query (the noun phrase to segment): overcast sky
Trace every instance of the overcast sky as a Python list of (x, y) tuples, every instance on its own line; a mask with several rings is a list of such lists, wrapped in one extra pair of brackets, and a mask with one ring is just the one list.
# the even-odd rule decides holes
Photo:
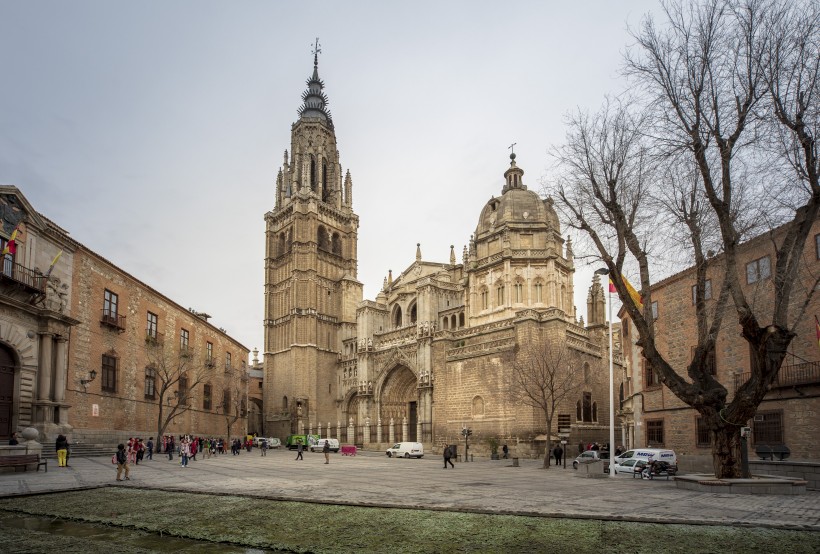
[[(0, 1), (0, 183), (18, 186), (36, 209), (70, 232), (71, 236), (183, 306), (210, 313), (213, 323), (250, 348), (262, 348), (264, 214), (275, 207), (275, 179), (312, 65), (311, 45), (318, 35), (322, 47), (318, 68), (329, 98), (343, 167), (352, 174), (354, 210), (360, 216), (358, 277), (369, 300), (376, 296), (389, 269), (397, 276), (414, 261), (417, 242), (426, 261), (448, 262), (451, 243), (459, 260), (485, 202), (500, 194), (512, 142), (527, 186), (539, 191), (552, 163), (547, 151), (565, 137), (564, 116), (579, 107), (596, 111), (605, 96), (625, 89), (619, 70), (631, 27), (658, 4), (655, 0), (617, 0), (502, 2), (374, 2), (32, 1)], [(586, 295), (593, 269), (579, 265), (575, 281), (577, 310), (586, 318)]]

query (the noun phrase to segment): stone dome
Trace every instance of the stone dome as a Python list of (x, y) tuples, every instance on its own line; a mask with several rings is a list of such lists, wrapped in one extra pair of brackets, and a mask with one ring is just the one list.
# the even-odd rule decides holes
[(506, 225), (523, 226), (530, 226), (538, 228), (546, 227), (560, 234), (560, 227), (558, 217), (551, 198), (544, 200), (536, 193), (527, 189), (523, 184), (521, 178), (524, 172), (516, 166), (515, 159), (511, 155), (511, 166), (505, 173), (506, 183), (500, 197), (490, 199), (482, 210), (476, 230), (476, 238)]

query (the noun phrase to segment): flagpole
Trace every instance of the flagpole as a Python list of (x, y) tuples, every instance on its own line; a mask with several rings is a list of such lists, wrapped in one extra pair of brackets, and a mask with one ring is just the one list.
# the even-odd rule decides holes
[[(613, 356), (613, 328), (612, 297), (611, 286), (607, 286), (608, 308), (609, 351), (609, 452), (610, 464), (609, 477), (614, 479), (615, 475), (612, 465), (614, 460), (614, 453), (615, 449), (614, 442), (614, 381)], [(599, 275), (609, 275), (610, 271), (605, 268), (600, 268), (594, 272)]]

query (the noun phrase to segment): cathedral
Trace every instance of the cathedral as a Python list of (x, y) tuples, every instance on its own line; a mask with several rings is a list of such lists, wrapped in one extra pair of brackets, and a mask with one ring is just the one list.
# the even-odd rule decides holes
[[(546, 446), (560, 437), (570, 444), (607, 441), (609, 425), (608, 382), (588, 377), (608, 372), (609, 348), (603, 289), (596, 274), (589, 292), (586, 325), (573, 306), (575, 272), (571, 240), (563, 238), (553, 203), (527, 188), (513, 153), (498, 195), (489, 199), (479, 215), (476, 228), (459, 261), (452, 245), (448, 262), (425, 261), (418, 246), (415, 260), (399, 275), (388, 274), (375, 300), (363, 300), (363, 286), (357, 279), (357, 243), (358, 217), (353, 208), (353, 184), (350, 171), (343, 172), (333, 123), (314, 52), (314, 64), (276, 183), (275, 207), (266, 214), (264, 376), (264, 427), (267, 434), (282, 437), (292, 433), (316, 433), (375, 450), (396, 441), (422, 441), (429, 452), (460, 440), (464, 428), (472, 430), (473, 453), (506, 442), (521, 455), (542, 455)], [(521, 347), (540, 340), (563, 343), (584, 361), (578, 394), (562, 401), (548, 433), (544, 413), (515, 397), (508, 386), (511, 367)]]

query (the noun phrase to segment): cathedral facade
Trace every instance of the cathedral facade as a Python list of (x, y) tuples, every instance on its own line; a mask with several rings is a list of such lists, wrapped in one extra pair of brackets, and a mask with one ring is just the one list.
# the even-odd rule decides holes
[[(607, 373), (609, 356), (603, 289), (596, 276), (589, 293), (587, 324), (577, 317), (573, 303), (575, 270), (571, 242), (561, 236), (560, 223), (550, 200), (526, 188), (513, 153), (498, 196), (490, 199), (479, 214), (477, 228), (458, 259), (452, 245), (448, 262), (424, 261), (419, 245), (414, 262), (394, 278), (391, 271), (375, 299), (363, 300), (363, 286), (357, 279), (357, 216), (353, 210), (351, 174), (343, 173), (332, 120), (314, 56), (314, 66), (291, 137), (291, 147), (277, 176), (276, 207), (266, 214), (264, 387), (265, 430), (274, 436), (311, 432), (374, 448), (400, 440), (423, 442), (428, 449), (458, 442), (463, 428), (471, 428), (478, 452), (497, 440), (518, 447), (520, 455), (536, 454), (559, 435), (571, 444), (606, 440), (609, 426), (608, 383), (588, 376)], [(523, 345), (549, 342), (566, 344), (582, 362), (584, 375), (577, 394), (561, 401), (548, 434), (544, 413), (511, 394), (510, 374)]]

